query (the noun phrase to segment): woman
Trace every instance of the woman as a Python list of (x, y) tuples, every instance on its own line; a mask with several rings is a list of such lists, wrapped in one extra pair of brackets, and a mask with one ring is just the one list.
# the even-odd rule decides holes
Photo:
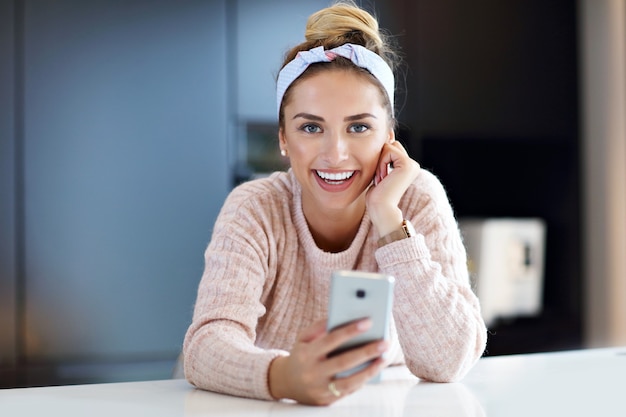
[[(465, 252), (453, 213), (439, 180), (418, 165), (395, 138), (394, 127), (392, 54), (380, 34), (375, 18), (350, 2), (341, 2), (313, 14), (307, 22), (306, 41), (288, 52), (277, 82), (280, 153), (290, 160), (291, 170), (239, 185), (228, 197), (217, 220), (205, 257), (206, 266), (200, 285), (192, 323), (184, 340), (184, 359), (186, 379), (200, 388), (234, 395), (265, 399), (292, 399), (305, 404), (329, 404), (357, 390), (389, 363), (405, 363), (418, 378), (434, 381), (453, 381), (462, 377), (480, 357), (485, 347), (486, 331), (478, 302), (469, 285)], [(330, 272), (339, 269), (385, 272), (396, 278), (392, 343), (378, 341), (328, 359), (329, 352), (369, 327), (370, 321), (366, 319), (327, 333), (325, 328)], [(336, 373), (373, 359), (365, 369), (346, 378), (334, 379)]]

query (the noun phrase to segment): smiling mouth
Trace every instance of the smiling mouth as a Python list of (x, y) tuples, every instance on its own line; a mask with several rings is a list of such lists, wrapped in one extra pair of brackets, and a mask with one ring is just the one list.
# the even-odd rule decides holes
[(335, 173), (323, 172), (315, 169), (315, 171), (318, 177), (319, 177), (327, 183), (332, 185), (336, 185), (341, 184), (352, 177), (356, 171), (347, 171)]

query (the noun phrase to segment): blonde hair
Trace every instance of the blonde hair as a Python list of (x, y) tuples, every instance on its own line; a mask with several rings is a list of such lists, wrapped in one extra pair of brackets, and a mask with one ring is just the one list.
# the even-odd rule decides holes
[[(360, 45), (379, 55), (390, 67), (392, 71), (396, 68), (399, 58), (390, 43), (386, 34), (380, 30), (378, 22), (374, 16), (358, 6), (352, 0), (342, 0), (309, 16), (305, 30), (305, 41), (287, 51), (281, 69), (293, 60), (300, 51), (306, 51), (321, 46), (326, 50), (335, 48), (348, 43)], [(290, 87), (285, 93), (279, 113), (279, 125), (283, 125), (283, 113), (282, 109), (287, 101), (291, 87), (299, 81), (318, 72), (322, 68), (336, 68), (349, 69), (368, 75), (381, 90), (382, 96), (387, 97), (381, 84), (368, 71), (356, 66), (346, 59), (338, 58), (329, 63), (311, 65)], [(386, 103), (390, 114), (393, 114), (392, 107), (394, 103)]]

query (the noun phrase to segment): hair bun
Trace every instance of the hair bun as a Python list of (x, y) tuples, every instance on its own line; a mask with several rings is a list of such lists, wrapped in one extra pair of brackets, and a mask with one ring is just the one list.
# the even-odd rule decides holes
[(384, 42), (379, 31), (378, 21), (369, 13), (351, 2), (343, 1), (321, 10), (311, 15), (307, 22), (305, 33), (306, 42), (318, 43), (328, 49), (347, 43), (359, 44), (379, 54), (384, 51)]
[(349, 43), (363, 46), (382, 57), (393, 71), (401, 59), (393, 46), (379, 28), (378, 22), (373, 15), (358, 6), (351, 0), (341, 0), (331, 6), (318, 11), (308, 17), (305, 32), (305, 41), (287, 51), (284, 57), (283, 67), (294, 58), (299, 51), (312, 49), (316, 47), (323, 46), (325, 50), (330, 49)]

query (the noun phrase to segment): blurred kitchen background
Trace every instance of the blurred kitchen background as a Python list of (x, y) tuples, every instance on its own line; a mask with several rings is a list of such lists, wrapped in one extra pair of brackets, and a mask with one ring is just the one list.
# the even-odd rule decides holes
[[(287, 48), (302, 41), (306, 16), (330, 3), (326, 0), (0, 0), (0, 387), (160, 379), (170, 377), (190, 319), (212, 225), (229, 190), (238, 183), (281, 167), (276, 138), (274, 79)], [(442, 178), (466, 236), (474, 285), (483, 302), (491, 330), (487, 356), (626, 344), (626, 2), (622, 0), (388, 0), (359, 2), (377, 15), (402, 48), (407, 66), (399, 80), (399, 137), (419, 163)]]

